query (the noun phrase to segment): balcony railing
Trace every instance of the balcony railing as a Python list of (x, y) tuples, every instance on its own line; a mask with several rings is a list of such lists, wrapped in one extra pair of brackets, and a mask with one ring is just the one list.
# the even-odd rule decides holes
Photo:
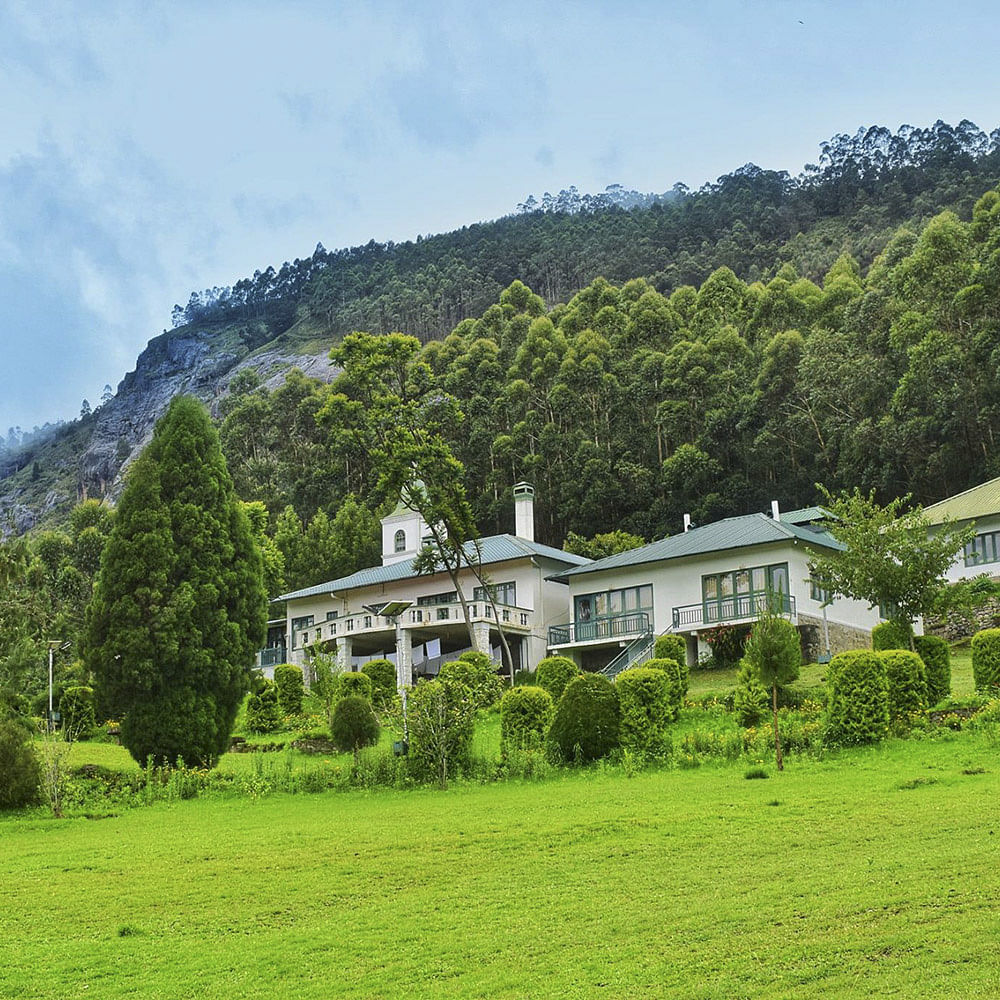
[(752, 595), (741, 595), (715, 600), (707, 600), (698, 604), (676, 607), (672, 611), (673, 630), (687, 630), (714, 625), (755, 619), (766, 606), (774, 613), (795, 616), (795, 598), (782, 594), (754, 594)]
[(634, 612), (626, 614), (604, 617), (585, 621), (581, 620), (550, 627), (548, 645), (552, 647), (572, 644), (634, 637), (650, 631), (650, 616), (644, 612)]
[(286, 647), (282, 646), (276, 646), (259, 650), (257, 667), (265, 667), (279, 665), (287, 662), (287, 656)]

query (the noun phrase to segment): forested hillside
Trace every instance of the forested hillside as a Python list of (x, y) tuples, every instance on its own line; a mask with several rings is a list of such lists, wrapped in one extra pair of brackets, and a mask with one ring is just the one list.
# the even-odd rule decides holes
[[(455, 435), (483, 527), (506, 527), (504, 489), (520, 474), (537, 480), (546, 540), (559, 542), (568, 529), (589, 535), (610, 526), (611, 512), (646, 537), (674, 529), (686, 509), (699, 519), (760, 504), (770, 496), (810, 499), (813, 482), (872, 484), (885, 496), (909, 489), (932, 500), (991, 469), (988, 308), (968, 300), (981, 330), (975, 335), (937, 300), (931, 313), (922, 301), (941, 280), (935, 268), (896, 287), (889, 278), (916, 251), (915, 238), (942, 209), (955, 214), (934, 231), (959, 226), (972, 256), (960, 279), (978, 287), (982, 248), (968, 226), (976, 200), (1000, 181), (1000, 132), (938, 122), (928, 129), (867, 127), (822, 144), (818, 161), (796, 176), (748, 165), (693, 192), (677, 185), (660, 196), (615, 189), (593, 198), (571, 190), (526, 199), (510, 217), (411, 242), (325, 250), (193, 297), (173, 311), (176, 328), (153, 340), (116, 394), (93, 414), (6, 458), (0, 477), (0, 515), (16, 517), (17, 530), (65, 522), (72, 505), (84, 496), (116, 495), (120, 466), (143, 445), (157, 416), (177, 391), (191, 392), (232, 416), (227, 441), (245, 495), (264, 497), (275, 515), (287, 501), (306, 522), (322, 507), (332, 516), (347, 490), (366, 496), (363, 462), (342, 470), (311, 418), (319, 385), (297, 377), (276, 390), (277, 374), (290, 365), (312, 365), (348, 330), (404, 331), (420, 338), (443, 381), (462, 401), (468, 418)], [(239, 425), (248, 392), (268, 416), (257, 439)], [(945, 386), (958, 363), (964, 384), (987, 381), (974, 399)], [(930, 334), (953, 337), (947, 366), (938, 348), (919, 348)], [(264, 369), (272, 390), (250, 389), (254, 368)], [(225, 404), (233, 377), (239, 392)]]
[[(766, 507), (772, 497), (786, 506), (815, 503), (817, 481), (831, 488), (863, 486), (886, 498), (912, 492), (918, 501), (932, 501), (1000, 472), (996, 447), (1000, 431), (1000, 197), (995, 189), (980, 197), (969, 223), (946, 211), (918, 231), (900, 230), (864, 275), (856, 259), (846, 252), (815, 282), (786, 262), (769, 281), (745, 282), (723, 267), (697, 287), (682, 285), (667, 297), (642, 277), (617, 285), (599, 278), (565, 304), (551, 308), (522, 282), (513, 282), (479, 318), (463, 320), (445, 339), (428, 342), (422, 351), (444, 390), (459, 399), (465, 418), (452, 436), (483, 531), (510, 530), (510, 486), (524, 477), (536, 484), (541, 540), (559, 545), (570, 530), (586, 536), (620, 527), (649, 539), (678, 530), (685, 511), (698, 522)], [(274, 393), (244, 381), (227, 400), (222, 442), (243, 497), (261, 500), (276, 513), (289, 503), (306, 522), (319, 507), (332, 513), (350, 492), (366, 500), (375, 479), (365, 460), (313, 420), (330, 388), (296, 375)]]

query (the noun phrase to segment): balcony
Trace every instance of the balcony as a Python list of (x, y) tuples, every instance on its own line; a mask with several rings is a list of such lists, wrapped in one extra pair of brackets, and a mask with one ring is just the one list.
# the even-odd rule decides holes
[[(293, 647), (297, 650), (317, 642), (335, 641), (341, 638), (378, 638), (395, 643), (396, 619), (359, 611), (313, 624), (293, 632)], [(465, 628), (466, 624), (461, 603), (457, 602), (411, 607), (399, 615), (399, 624), (405, 631), (434, 635)], [(530, 634), (533, 622), (532, 610), (508, 605), (497, 605), (495, 615), (492, 605), (471, 600), (468, 604), (471, 623), (485, 622), (495, 628), (499, 627), (516, 634)]]
[(550, 648), (588, 643), (603, 643), (634, 638), (650, 631), (650, 616), (643, 611), (605, 617), (553, 626), (549, 628), (548, 644)]
[(788, 616), (791, 620), (796, 621), (795, 598), (782, 594), (764, 594), (760, 593), (735, 596), (672, 608), (672, 631), (690, 631), (722, 624), (732, 624), (756, 620), (762, 608), (769, 607), (772, 612)]
[(257, 662), (256, 666), (260, 668), (274, 666), (288, 662), (286, 647), (282, 646), (276, 646), (259, 650), (257, 656)]

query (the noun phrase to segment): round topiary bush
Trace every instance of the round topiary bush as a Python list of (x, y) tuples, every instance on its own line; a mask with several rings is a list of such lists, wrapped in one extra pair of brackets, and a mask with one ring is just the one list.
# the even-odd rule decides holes
[(94, 690), (88, 686), (74, 686), (65, 688), (59, 701), (59, 709), (61, 716), (63, 734), (67, 740), (82, 739), (88, 738), (96, 728)]
[(38, 802), (41, 776), (40, 763), (32, 745), (31, 736), (28, 730), (12, 720), (0, 720), (0, 810), (18, 808)]
[(564, 762), (589, 762), (603, 757), (619, 745), (619, 697), (614, 685), (604, 676), (597, 674), (583, 674), (570, 680), (558, 702), (549, 733), (549, 739)]
[(676, 715), (671, 699), (671, 694), (674, 684), (665, 670), (641, 666), (624, 671), (616, 677), (615, 685), (619, 700), (619, 732), (621, 745), (634, 752), (650, 756), (662, 754), (669, 745), (667, 733), (668, 725)]
[(670, 684), (669, 692), (670, 720), (672, 721), (676, 719), (682, 706), (684, 695), (687, 689), (687, 668), (680, 665), (676, 660), (668, 658), (654, 658), (643, 663), (644, 667), (661, 671), (668, 676)]
[(927, 683), (927, 700), (929, 708), (951, 695), (951, 670), (950, 647), (947, 641), (935, 635), (921, 635), (914, 638), (915, 649), (925, 664)]
[(570, 681), (580, 674), (580, 669), (575, 662), (567, 657), (559, 656), (552, 656), (543, 659), (538, 663), (535, 673), (537, 685), (548, 691), (554, 702), (558, 703)]
[(369, 700), (363, 697), (351, 695), (339, 700), (334, 710), (331, 722), (331, 737), (341, 751), (352, 751), (357, 762), (360, 749), (377, 743), (380, 733), (380, 728)]
[(246, 727), (251, 733), (265, 734), (275, 731), (281, 724), (281, 717), (276, 686), (271, 682), (262, 678), (255, 680), (253, 691), (250, 695), (247, 703), (246, 720)]
[(304, 690), (303, 672), (300, 667), (290, 664), (282, 664), (275, 667), (274, 678), (280, 711), (285, 715), (297, 715), (301, 713)]
[(926, 714), (927, 700), (926, 666), (917, 653), (903, 649), (886, 649), (877, 654), (885, 665), (888, 687), (888, 696), (890, 723), (898, 733), (909, 732), (914, 720)]
[(456, 683), (462, 685), (470, 691), (478, 708), (483, 709), (493, 706), (500, 698), (503, 688), (503, 681), (496, 672), (497, 666), (491, 659), (483, 654), (475, 654), (474, 658), (466, 658), (464, 653), (459, 659), (442, 664), (437, 678), (447, 683)]
[(372, 698), (375, 705), (383, 706), (389, 704), (395, 696), (397, 687), (397, 679), (396, 668), (392, 662), (386, 659), (374, 659), (363, 665), (361, 669), (362, 673), (370, 678), (372, 685)]
[(554, 712), (553, 700), (546, 690), (537, 686), (518, 686), (506, 692), (500, 702), (501, 752), (505, 757), (510, 749), (517, 748), (522, 749), (541, 744)]
[(881, 623), (872, 629), (872, 645), (874, 650), (879, 651), (893, 649), (911, 649), (912, 628), (908, 624), (894, 620), (890, 620)]
[(337, 682), (337, 695), (340, 700), (349, 697), (360, 697), (371, 703), (373, 692), (372, 678), (361, 672), (348, 672), (340, 675)]
[(889, 727), (889, 706), (888, 683), (885, 664), (877, 652), (866, 650), (854, 650), (838, 654), (832, 658), (827, 671), (828, 698), (827, 739), (831, 742), (846, 745), (870, 743), (880, 741), (887, 735)]
[(980, 631), (974, 635), (971, 643), (973, 676), (976, 690), (983, 693), (993, 693), (1000, 689), (1000, 629), (993, 628)]

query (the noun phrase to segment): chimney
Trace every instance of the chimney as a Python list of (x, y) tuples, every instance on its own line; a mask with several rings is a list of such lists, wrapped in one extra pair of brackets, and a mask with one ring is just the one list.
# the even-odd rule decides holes
[(771, 500), (771, 516), (773, 520), (778, 521), (780, 520), (780, 513), (779, 504), (777, 500)]
[(685, 533), (688, 532), (691, 526), (691, 516), (688, 512), (683, 515), (683, 529)]
[(534, 489), (529, 483), (521, 481), (513, 486), (515, 514), (515, 536), (530, 541), (534, 541), (534, 514), (533, 507)]

